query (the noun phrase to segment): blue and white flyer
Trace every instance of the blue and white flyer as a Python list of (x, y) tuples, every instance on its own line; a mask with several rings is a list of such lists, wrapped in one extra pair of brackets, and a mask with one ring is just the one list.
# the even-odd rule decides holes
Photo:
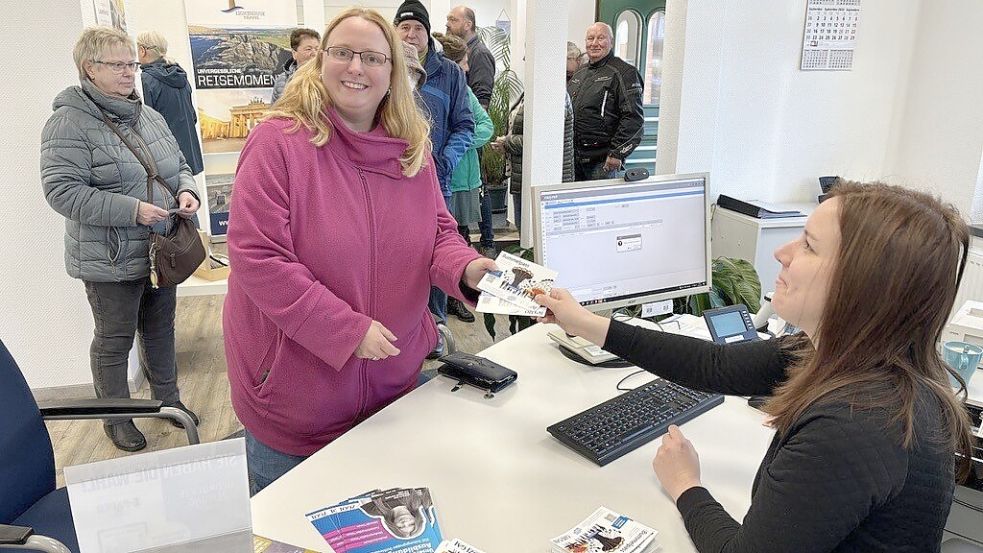
[(435, 553), (442, 539), (429, 491), (425, 488), (405, 489), (401, 488), (365, 494), (308, 514), (307, 518), (336, 553), (374, 553), (384, 551), (388, 553)]
[(478, 289), (492, 296), (499, 298), (525, 310), (531, 316), (544, 316), (546, 312), (545, 307), (540, 306), (532, 299), (539, 294), (548, 294), (551, 290), (557, 276), (557, 272), (535, 263), (506, 252), (501, 252), (495, 262), (500, 270), (495, 272), (489, 272), (478, 282)]

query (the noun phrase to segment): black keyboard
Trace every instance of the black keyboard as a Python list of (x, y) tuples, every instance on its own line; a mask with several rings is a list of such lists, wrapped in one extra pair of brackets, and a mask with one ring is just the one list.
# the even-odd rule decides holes
[(561, 442), (598, 465), (603, 466), (666, 433), (670, 424), (680, 425), (722, 403), (724, 399), (723, 395), (695, 391), (659, 378), (651, 382), (586, 410), (547, 428), (548, 432)]

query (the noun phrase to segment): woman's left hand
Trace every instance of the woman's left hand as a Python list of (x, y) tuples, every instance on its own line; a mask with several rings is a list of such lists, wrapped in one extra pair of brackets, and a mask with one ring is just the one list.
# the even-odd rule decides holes
[(199, 207), (199, 202), (194, 195), (186, 191), (181, 193), (178, 197), (180, 211), (177, 211), (179, 215), (185, 218), (190, 218), (195, 214)]
[(478, 283), (486, 273), (499, 270), (494, 260), (485, 257), (481, 257), (474, 260), (467, 265), (462, 279), (465, 284), (469, 287), (477, 290)]
[(701, 487), (699, 457), (691, 442), (687, 439), (676, 425), (669, 425), (668, 433), (662, 436), (662, 443), (653, 462), (653, 467), (659, 480), (666, 491), (675, 502), (687, 490), (694, 487)]

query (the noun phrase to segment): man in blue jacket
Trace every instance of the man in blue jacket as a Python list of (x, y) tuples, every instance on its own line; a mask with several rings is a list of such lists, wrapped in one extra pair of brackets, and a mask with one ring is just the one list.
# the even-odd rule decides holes
[[(426, 83), (419, 89), (428, 110), (431, 122), (431, 139), (438, 180), (446, 202), (451, 197), (450, 180), (456, 167), (473, 142), (474, 120), (470, 107), (465, 74), (455, 63), (445, 59), (441, 53), (436, 51), (433, 39), (430, 35), (431, 27), (427, 9), (417, 0), (406, 0), (397, 10), (394, 24), (402, 40), (416, 47), (427, 75)], [(446, 322), (447, 296), (437, 288), (431, 288), (430, 308), (441, 323)], [(442, 342), (433, 355), (442, 354)]]

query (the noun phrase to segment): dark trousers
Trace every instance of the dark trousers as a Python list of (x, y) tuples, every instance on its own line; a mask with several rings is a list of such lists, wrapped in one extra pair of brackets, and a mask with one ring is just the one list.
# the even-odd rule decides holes
[(519, 233), (521, 238), (521, 220), (522, 216), (521, 205), (521, 193), (512, 193), (515, 223), (516, 228)]
[(478, 224), (480, 232), (480, 245), (485, 248), (489, 248), (494, 247), (494, 242), (493, 217), (490, 200), (490, 195), (482, 191), (480, 198), (480, 208), (481, 220)]
[[(130, 398), (127, 380), (128, 355), (133, 345), (135, 334), (139, 333), (140, 340), (138, 345), (141, 369), (149, 382), (153, 398), (171, 405), (179, 400), (177, 377), (174, 324), (176, 301), (176, 287), (153, 289), (148, 278), (143, 280), (114, 283), (85, 281), (84, 285), (95, 323), (94, 336), (90, 349), (90, 363), (96, 395), (100, 398)], [(106, 424), (118, 424), (128, 419), (109, 419)]]
[(605, 159), (598, 160), (586, 158), (577, 157), (574, 162), (575, 176), (575, 181), (588, 181), (615, 178), (620, 174), (619, 170), (608, 171), (604, 169)]
[(430, 290), (430, 295), (428, 303), (429, 310), (436, 318), (436, 322), (440, 324), (446, 324), (447, 320), (447, 304), (448, 296), (444, 291), (437, 287), (432, 286)]
[[(493, 216), (490, 201), (490, 195), (486, 193), (485, 184), (483, 178), (480, 200), (480, 210), (481, 220), (478, 224), (480, 232), (480, 246), (484, 248), (490, 248), (494, 247), (494, 237)], [(480, 166), (482, 161), (484, 148), (478, 148), (477, 152)]]
[(459, 233), (467, 244), (468, 246), (472, 246), (470, 235), (470, 231), (468, 225), (458, 225), (457, 229)]

